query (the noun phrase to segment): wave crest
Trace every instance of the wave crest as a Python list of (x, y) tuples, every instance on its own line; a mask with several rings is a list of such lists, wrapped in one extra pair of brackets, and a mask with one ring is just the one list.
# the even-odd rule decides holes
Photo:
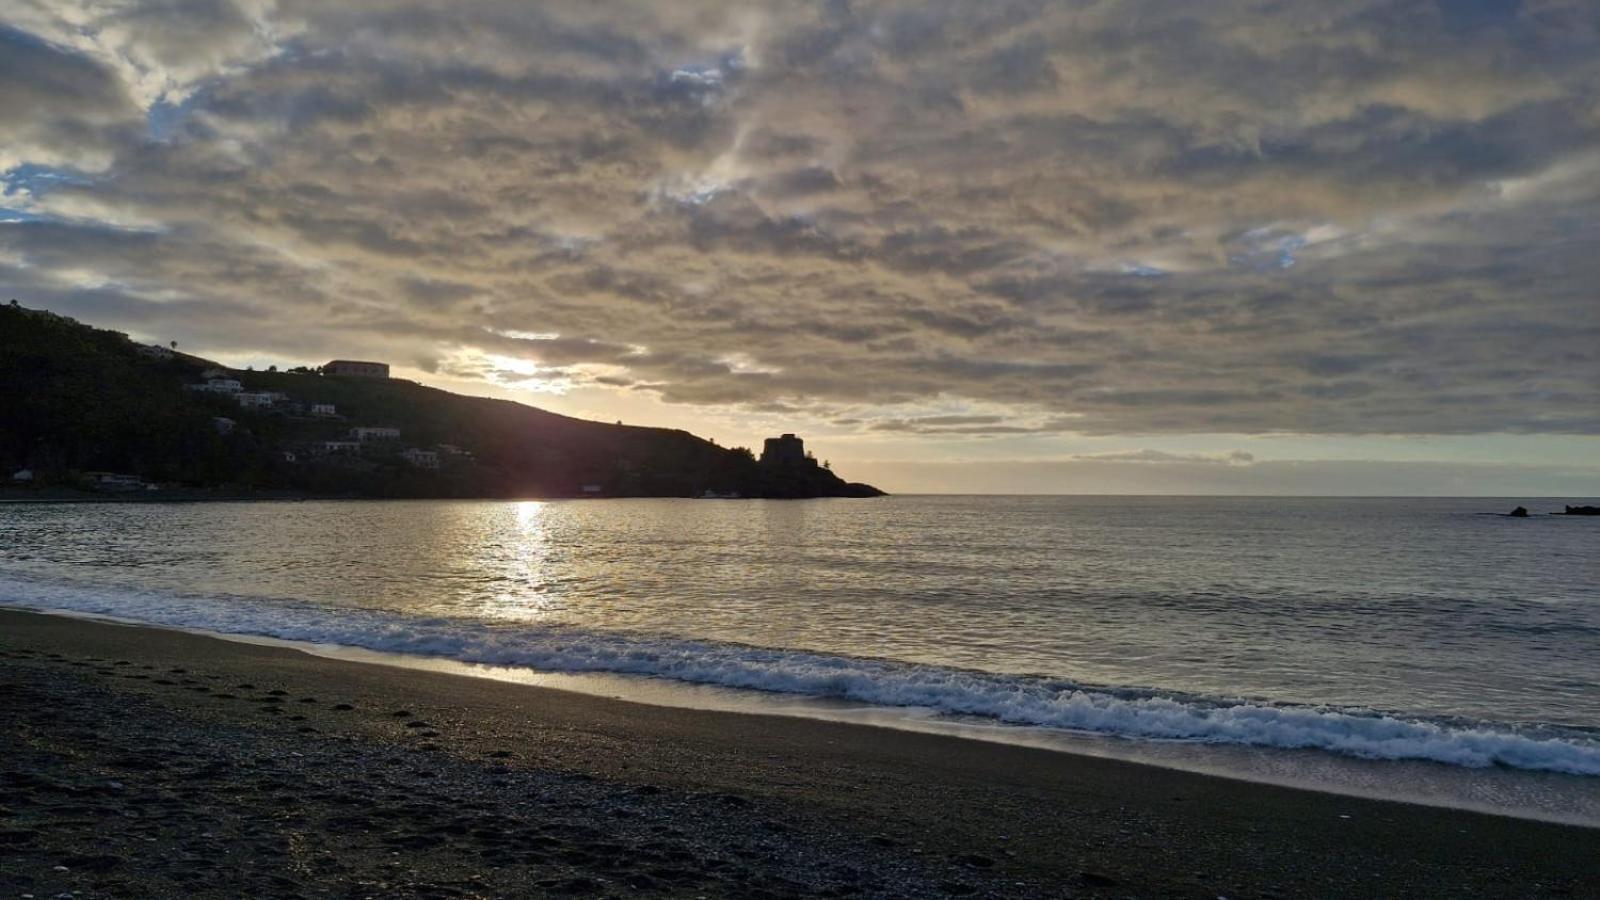
[(1292, 706), (1093, 687), (1037, 677), (1005, 675), (817, 653), (546, 626), (498, 625), (468, 620), (417, 618), (376, 610), (330, 609), (303, 602), (237, 598), (201, 598), (0, 580), (0, 605), (121, 618), (149, 624), (443, 658), (462, 662), (570, 673), (604, 673), (647, 676), (697, 684), (833, 698), (883, 706), (928, 708), (942, 714), (978, 717), (1014, 725), (1067, 729), (1121, 737), (1315, 749), (1364, 758), (1426, 760), (1468, 767), (1500, 766), (1583, 775), (1600, 775), (1600, 741), (1533, 736), (1501, 724), (1426, 721), (1349, 709)]

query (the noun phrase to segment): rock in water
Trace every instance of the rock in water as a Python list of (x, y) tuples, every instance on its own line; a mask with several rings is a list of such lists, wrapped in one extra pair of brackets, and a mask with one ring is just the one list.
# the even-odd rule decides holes
[(1513, 517), (1525, 518), (1529, 516), (1529, 512), (1523, 506), (1518, 506), (1507, 515)]

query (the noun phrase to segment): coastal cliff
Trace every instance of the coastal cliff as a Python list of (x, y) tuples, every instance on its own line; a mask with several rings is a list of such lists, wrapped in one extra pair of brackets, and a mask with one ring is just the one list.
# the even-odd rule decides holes
[(458, 395), (400, 379), (335, 375), (348, 367), (382, 365), (341, 361), (319, 370), (239, 371), (167, 348), (137, 344), (122, 334), (13, 304), (0, 307), (0, 480), (13, 492), (46, 496), (82, 491), (120, 497), (289, 496), (382, 497), (870, 497), (883, 493), (868, 485), (848, 483), (814, 461), (798, 466), (762, 462), (748, 449), (722, 447), (682, 430), (609, 424), (569, 417), (508, 401)]

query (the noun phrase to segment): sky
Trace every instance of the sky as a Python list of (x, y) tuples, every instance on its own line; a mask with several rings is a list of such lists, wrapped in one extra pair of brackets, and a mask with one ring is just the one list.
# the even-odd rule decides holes
[(0, 13), (0, 295), (239, 366), (318, 364), (334, 357), (387, 360), (397, 375), (459, 392), (512, 398), (570, 415), (683, 428), (734, 446), (792, 430), (846, 477), (915, 492), (1600, 495), (1600, 12), (1593, 0), (1058, 2), (1035, 0), (568, 2), (564, 0), (6, 0)]

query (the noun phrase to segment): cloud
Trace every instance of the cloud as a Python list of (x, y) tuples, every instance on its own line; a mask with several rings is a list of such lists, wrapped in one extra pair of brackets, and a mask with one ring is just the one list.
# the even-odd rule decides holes
[[(1535, 504), (1526, 498), (1590, 496), (1600, 479), (1600, 467), (1381, 460), (1263, 460), (1245, 465), (1228, 465), (1209, 460), (1137, 463), (1086, 458), (1042, 459), (995, 459), (983, 463), (901, 460), (890, 462), (859, 461), (851, 463), (851, 472), (900, 493), (1058, 493), (1183, 495), (1428, 496), (1518, 498), (1532, 509), (1560, 509), (1560, 503)], [(1517, 503), (1485, 502), (1483, 512), (1504, 512)]]
[(1255, 456), (1249, 452), (1238, 450), (1217, 454), (1176, 453), (1149, 449), (1126, 451), (1108, 451), (1097, 453), (1074, 455), (1072, 459), (1080, 461), (1117, 463), (1156, 464), (1195, 464), (1250, 465), (1256, 461)]
[(1359, 434), (1600, 433), (1600, 253), (1600, 41), (1583, 4), (1254, 3), (1242, 0), (1073, 6), (1032, 1), (804, 4), (503, 2), (186, 0), (26, 3), (0, 11), (0, 104), (9, 132), (0, 153), (0, 294), (219, 354), (386, 357), (489, 385), (533, 370), (619, 399), (647, 396), (699, 410), (784, 410), (873, 436), (1241, 433)]
[(92, 59), (75, 54), (28, 33), (6, 26), (0, 19), (0, 115), (7, 123), (7, 138), (0, 146), (0, 172), (13, 171), (19, 166), (64, 167), (88, 171), (102, 171), (110, 165), (118, 148), (140, 121), (139, 111), (114, 73)]

